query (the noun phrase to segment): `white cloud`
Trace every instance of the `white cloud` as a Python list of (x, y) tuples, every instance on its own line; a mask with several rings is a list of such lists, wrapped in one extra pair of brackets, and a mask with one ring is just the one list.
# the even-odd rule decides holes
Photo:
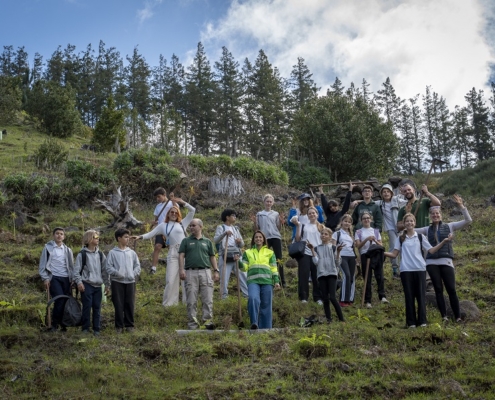
[(146, 1), (144, 2), (144, 6), (143, 8), (138, 10), (137, 13), (137, 17), (139, 21), (139, 24), (141, 24), (152, 17), (154, 14), (154, 9), (164, 1), (162, 0), (149, 0), (151, 1)]
[(371, 89), (376, 92), (389, 76), (398, 96), (408, 99), (418, 93), (423, 93), (427, 85), (446, 98), (449, 105), (464, 104), (464, 95), (473, 87), (484, 89), (490, 74), (490, 63), (495, 63), (495, 53), (486, 40), (487, 18), (493, 15), (494, 7), (486, 8), (486, 0), (304, 0), (247, 0), (242, 2), (234, 0), (224, 18), (206, 26), (202, 34), (202, 40), (207, 48), (217, 52), (224, 44), (237, 58), (249, 57), (253, 62), (259, 49), (264, 49), (273, 65), (278, 66), (283, 76), (288, 76), (299, 55), (303, 57), (313, 74), (316, 82), (325, 91), (337, 75), (346, 87), (353, 81), (358, 87), (364, 77), (371, 85)]

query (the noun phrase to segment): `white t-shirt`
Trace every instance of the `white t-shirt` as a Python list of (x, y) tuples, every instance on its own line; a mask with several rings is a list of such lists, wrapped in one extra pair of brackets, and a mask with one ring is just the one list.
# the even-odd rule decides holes
[[(304, 228), (303, 235), (301, 239), (302, 240), (306, 240), (314, 246), (315, 248), (322, 243), (321, 240), (321, 235), (319, 231), (318, 232), (317, 224), (313, 224), (309, 223), (308, 224), (304, 224)], [(312, 254), (311, 250), (306, 246), (305, 250), (305, 254), (311, 256)]]
[[(156, 217), (159, 215), (158, 219), (157, 224), (159, 224), (165, 221), (166, 216), (168, 212), (173, 205), (173, 202), (168, 200), (164, 203), (160, 203), (155, 207), (154, 214), (152, 214)], [(166, 208), (161, 212), (163, 208), (164, 207)]]
[(418, 235), (416, 232), (410, 237), (406, 235), (405, 239), (401, 247), (400, 238), (397, 238), (394, 245), (394, 250), (399, 250), (401, 253), (400, 272), (426, 271), (426, 262), (422, 254), (432, 248), (426, 237), (422, 234), (422, 249), (421, 251)]
[[(365, 240), (367, 238), (371, 236), (375, 236), (375, 239), (381, 241), (381, 236), (378, 230), (377, 229), (375, 233), (375, 228), (363, 228), (365, 227), (358, 229), (355, 234), (355, 239), (361, 241), (361, 242)], [(367, 241), (359, 250), (360, 254), (365, 254), (370, 246), (370, 244), (375, 242), (373, 242)]]
[(342, 249), (340, 255), (342, 256), (351, 257), (355, 257), (355, 254), (353, 248), (354, 241), (347, 231), (340, 229), (340, 230), (333, 233), (332, 238), (337, 242), (338, 232), (340, 232), (340, 238), (339, 243), (336, 243), (337, 247), (340, 243), (346, 244), (345, 245)]
[(64, 277), (69, 277), (68, 270), (68, 266), (66, 261), (65, 250), (65, 244), (62, 243), (61, 246), (54, 245), (52, 252), (50, 255), (50, 266), (53, 276)]

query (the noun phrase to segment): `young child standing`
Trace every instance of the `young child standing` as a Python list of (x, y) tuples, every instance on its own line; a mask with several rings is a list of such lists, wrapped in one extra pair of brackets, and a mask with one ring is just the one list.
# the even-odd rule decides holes
[[(40, 276), (44, 283), (45, 288), (50, 294), (51, 298), (61, 295), (71, 295), (71, 285), (73, 278), (73, 251), (63, 243), (65, 236), (65, 232), (63, 228), (58, 227), (53, 230), (53, 239), (45, 245), (40, 258), (39, 269)], [(60, 324), (61, 325), (66, 299), (62, 298), (55, 301), (52, 316), (52, 326), (49, 327), (50, 331), (57, 331)], [(65, 331), (66, 327), (62, 325), (62, 330)]]
[[(158, 204), (156, 206), (154, 212), (154, 220), (152, 224), (151, 223), (152, 227), (161, 223), (164, 222), (168, 212), (174, 204), (173, 200), (173, 193), (170, 193), (171, 200), (166, 197), (166, 190), (161, 187), (155, 190), (153, 194)], [(152, 265), (149, 272), (151, 274), (155, 274), (161, 250), (165, 247), (165, 241), (162, 235), (156, 235), (154, 249), (152, 259)]]
[(112, 300), (115, 310), (115, 327), (117, 333), (122, 333), (124, 327), (129, 332), (134, 331), (134, 321), (135, 289), (136, 279), (139, 275), (141, 271), (140, 263), (137, 254), (127, 246), (130, 238), (130, 231), (126, 229), (122, 228), (115, 231), (115, 238), (118, 244), (108, 254), (105, 267), (108, 274), (111, 278), (111, 284)]
[(352, 228), (352, 217), (348, 214), (344, 214), (341, 219), (336, 232), (333, 233), (332, 238), (332, 243), (337, 246), (343, 245), (340, 267), (343, 277), (341, 290), (340, 305), (342, 307), (351, 306), (354, 300), (355, 292), (355, 282), (356, 260), (354, 241), (354, 236)]
[(89, 333), (91, 309), (93, 312), (93, 334), (97, 337), (100, 333), (100, 320), (102, 297), (102, 285), (105, 284), (105, 291), (107, 295), (109, 291), (109, 278), (104, 266), (106, 258), (104, 254), (98, 249), (99, 241), (99, 233), (94, 230), (89, 230), (84, 233), (83, 238), (84, 246), (76, 258), (74, 270), (74, 280), (80, 293), (83, 306), (82, 315), (82, 333)]
[(332, 237), (332, 230), (326, 227), (321, 230), (321, 244), (315, 248), (310, 242), (306, 246), (311, 249), (313, 262), (317, 267), (318, 284), (320, 289), (326, 318), (328, 323), (332, 321), (331, 313), (329, 304), (331, 301), (340, 321), (344, 321), (342, 310), (336, 297), (337, 282), (338, 274), (338, 268), (341, 262), (340, 253), (342, 249), (345, 245), (342, 243), (337, 246), (335, 251), (331, 241)]

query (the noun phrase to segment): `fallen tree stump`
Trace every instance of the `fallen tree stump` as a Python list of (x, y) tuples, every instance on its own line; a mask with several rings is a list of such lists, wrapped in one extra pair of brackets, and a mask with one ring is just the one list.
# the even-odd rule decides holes
[(99, 230), (104, 230), (124, 228), (135, 228), (142, 225), (143, 223), (134, 217), (130, 209), (129, 204), (131, 197), (126, 196), (122, 198), (121, 187), (114, 188), (113, 194), (109, 196), (109, 200), (107, 201), (96, 199), (95, 202), (96, 207), (111, 214), (114, 221), (107, 226), (96, 228)]

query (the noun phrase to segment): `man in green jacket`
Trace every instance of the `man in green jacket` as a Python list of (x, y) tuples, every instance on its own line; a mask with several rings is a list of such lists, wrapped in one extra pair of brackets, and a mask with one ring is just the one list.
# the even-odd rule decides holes
[(381, 210), (379, 206), (372, 200), (373, 188), (369, 185), (365, 185), (362, 190), (363, 201), (356, 206), (354, 210), (352, 215), (354, 230), (360, 229), (362, 226), (360, 217), (362, 213), (367, 212), (371, 214), (374, 220), (371, 223), (371, 227), (379, 230), (380, 232), (382, 229), (382, 224), (383, 218)]

